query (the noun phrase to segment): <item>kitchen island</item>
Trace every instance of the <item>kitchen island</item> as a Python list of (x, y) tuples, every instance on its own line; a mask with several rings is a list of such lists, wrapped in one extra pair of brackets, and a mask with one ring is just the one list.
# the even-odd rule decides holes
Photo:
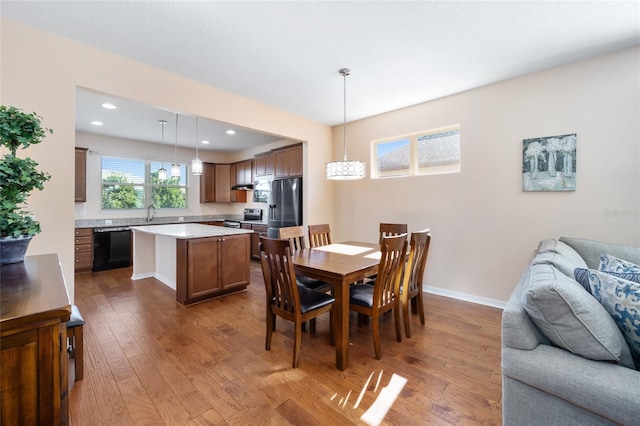
[(131, 279), (136, 280), (153, 277), (176, 291), (176, 300), (180, 303), (186, 305), (245, 289), (250, 282), (250, 259), (251, 251), (250, 244), (252, 231), (248, 230), (198, 224), (184, 223), (186, 224), (134, 226), (130, 228), (133, 233), (133, 273)]

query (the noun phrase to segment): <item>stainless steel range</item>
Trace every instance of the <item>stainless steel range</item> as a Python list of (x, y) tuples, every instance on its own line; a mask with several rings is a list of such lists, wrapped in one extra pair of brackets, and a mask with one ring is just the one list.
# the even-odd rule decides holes
[[(245, 208), (243, 216), (243, 221), (255, 221), (259, 222), (262, 221), (262, 209), (250, 208)], [(241, 221), (239, 220), (226, 219), (223, 223), (223, 227), (236, 228), (241, 228)]]

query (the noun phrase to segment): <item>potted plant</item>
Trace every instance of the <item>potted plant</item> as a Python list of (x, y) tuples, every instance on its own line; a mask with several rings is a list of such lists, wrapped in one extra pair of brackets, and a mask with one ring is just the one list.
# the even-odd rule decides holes
[(17, 157), (16, 153), (19, 148), (26, 149), (31, 145), (41, 143), (47, 133), (53, 133), (53, 131), (41, 126), (42, 118), (35, 113), (28, 114), (17, 108), (10, 106), (0, 105), (0, 148), (4, 147), (8, 150), (0, 162), (0, 264), (16, 263), (24, 261), (24, 256), (29, 243), (33, 237), (41, 231), (39, 224), (29, 212), (24, 209), (28, 195), (34, 189), (42, 190), (44, 182), (50, 180), (50, 174), (36, 170), (38, 163), (28, 157), (24, 159)]

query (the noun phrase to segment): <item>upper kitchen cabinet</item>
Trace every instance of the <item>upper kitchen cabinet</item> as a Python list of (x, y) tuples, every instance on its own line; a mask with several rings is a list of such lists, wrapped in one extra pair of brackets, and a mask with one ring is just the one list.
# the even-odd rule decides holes
[[(239, 163), (234, 163), (230, 165), (230, 184), (232, 188), (237, 185), (242, 185), (247, 183), (243, 182), (239, 182), (238, 179), (244, 179), (244, 170), (238, 170), (245, 166), (243, 166)], [(230, 195), (230, 202), (247, 202), (247, 190), (236, 190), (232, 189)], [(249, 160), (249, 165), (250, 173), (251, 175), (251, 165)]]
[(75, 202), (86, 202), (86, 168), (87, 148), (80, 148), (76, 147), (75, 150)]
[(252, 160), (246, 160), (234, 164), (236, 167), (236, 185), (253, 184), (252, 169)]
[(303, 169), (302, 145), (300, 144), (274, 151), (274, 179), (303, 176)]
[(274, 153), (269, 153), (267, 154), (261, 154), (256, 156), (253, 162), (254, 164), (254, 177), (256, 178), (265, 177), (269, 176), (269, 177), (273, 176), (274, 172)]
[(228, 164), (203, 163), (203, 172), (200, 178), (200, 203), (219, 202), (231, 202), (231, 166)]

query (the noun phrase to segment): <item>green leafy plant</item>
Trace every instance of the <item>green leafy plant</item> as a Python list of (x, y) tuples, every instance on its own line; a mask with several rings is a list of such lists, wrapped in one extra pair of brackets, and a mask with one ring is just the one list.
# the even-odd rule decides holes
[(34, 189), (43, 190), (45, 182), (51, 177), (48, 173), (37, 171), (38, 163), (30, 158), (19, 158), (16, 154), (19, 148), (25, 149), (32, 145), (42, 142), (47, 134), (52, 134), (54, 132), (41, 125), (42, 118), (35, 113), (28, 114), (15, 107), (2, 105), (0, 109), (0, 145), (5, 147), (10, 151), (4, 155), (0, 164), (0, 237), (33, 236), (41, 231), (39, 224), (28, 211), (24, 209), (28, 195)]

